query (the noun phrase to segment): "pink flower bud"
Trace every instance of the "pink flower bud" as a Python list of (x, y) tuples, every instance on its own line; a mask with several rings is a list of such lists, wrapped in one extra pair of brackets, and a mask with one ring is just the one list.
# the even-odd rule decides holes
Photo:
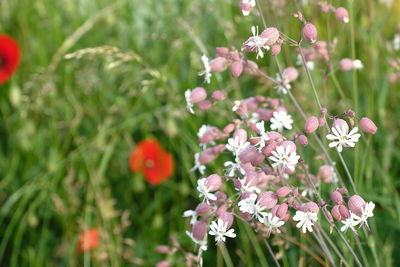
[(290, 82), (295, 81), (298, 77), (299, 74), (297, 69), (293, 67), (289, 67), (285, 69), (284, 69), (283, 73), (283, 77), (288, 81)]
[(340, 7), (336, 9), (335, 15), (338, 20), (344, 22), (344, 23), (348, 23), (349, 21), (349, 16), (348, 12), (345, 8), (341, 7)]
[(266, 146), (263, 150), (263, 154), (267, 156), (268, 157), (272, 155), (272, 151), (276, 150), (277, 145), (278, 147), (277, 143), (273, 142), (275, 143), (272, 143)]
[(234, 129), (235, 128), (234, 124), (231, 123), (224, 127), (223, 131), (226, 135), (227, 134), (231, 133)]
[(308, 140), (306, 136), (302, 135), (301, 134), (298, 138), (298, 140), (300, 144), (300, 145), (305, 146), (309, 145), (308, 144)]
[(193, 237), (198, 240), (202, 240), (204, 237), (206, 235), (208, 226), (206, 222), (202, 221), (198, 221), (193, 225), (192, 234), (193, 232)]
[(285, 218), (288, 210), (288, 205), (285, 203), (281, 204), (280, 204), (276, 212), (276, 216), (280, 218), (281, 219)]
[(252, 6), (250, 1), (241, 0), (239, 6), (241, 11), (244, 16), (248, 16), (253, 7)]
[(250, 60), (246, 60), (244, 66), (244, 70), (247, 74), (252, 75), (257, 75), (258, 73), (258, 67), (257, 63), (254, 63), (256, 62)]
[(282, 100), (278, 99), (271, 99), (269, 102), (270, 107), (274, 109), (275, 108), (276, 108), (280, 105), (280, 101)]
[(320, 111), (321, 116), (325, 116), (327, 113), (327, 109), (325, 108), (321, 108)]
[(276, 44), (272, 46), (271, 49), (271, 55), (273, 56), (277, 56), (281, 51), (281, 46), (280, 44)]
[(332, 177), (333, 172), (333, 168), (331, 166), (327, 165), (322, 165), (324, 166), (321, 166), (318, 173), (318, 177), (323, 180), (326, 181), (330, 181)]
[(215, 214), (217, 217), (221, 215), (222, 213), (226, 212), (228, 208), (227, 205), (222, 205), (216, 210)]
[(270, 46), (274, 44), (279, 38), (279, 31), (275, 28), (273, 27), (271, 27), (266, 29), (259, 35), (263, 38), (267, 39), (265, 43), (265, 45)]
[(272, 174), (272, 170), (269, 166), (265, 166), (263, 170), (263, 172), (267, 175), (268, 175)]
[(339, 192), (335, 190), (335, 191), (332, 192), (331, 197), (332, 201), (336, 204), (338, 205), (343, 203), (343, 198), (342, 196)]
[(353, 69), (354, 63), (353, 65), (353, 60), (352, 60), (348, 58), (345, 58), (341, 60), (339, 64), (339, 69), (343, 71), (348, 71)]
[(227, 223), (227, 229), (228, 229), (232, 226), (233, 220), (234, 219), (232, 213), (230, 212), (225, 212), (221, 213), (218, 217), (220, 219), (225, 223)]
[(316, 131), (319, 126), (319, 122), (317, 117), (313, 116), (310, 116), (306, 121), (304, 128), (304, 132), (308, 134), (310, 134)]
[(233, 135), (234, 140), (237, 136), (242, 142), (246, 142), (247, 140), (247, 134), (245, 130), (243, 129), (236, 129), (236, 130)]
[(285, 149), (286, 151), (286, 147), (290, 146), (288, 147), (290, 147), (290, 151), (291, 153), (296, 152), (296, 146), (294, 142), (292, 141), (284, 141), (283, 140), (282, 145)]
[(321, 117), (321, 119), (320, 117), (318, 121), (319, 123), (320, 128), (321, 127), (325, 125), (326, 124), (326, 120), (325, 117)]
[(291, 191), (290, 187), (288, 186), (284, 186), (280, 188), (276, 191), (276, 195), (279, 197), (284, 197), (288, 195)]
[(217, 190), (221, 187), (222, 183), (221, 177), (220, 176), (216, 174), (213, 174), (209, 176), (206, 181), (206, 185), (210, 192), (216, 191)]
[(321, 12), (326, 13), (328, 13), (330, 9), (330, 6), (325, 2), (321, 2), (317, 3), (321, 6)]
[(311, 43), (315, 43), (317, 39), (317, 31), (316, 27), (312, 24), (311, 23), (307, 23), (303, 28), (302, 32), (304, 37), (307, 41)]
[(156, 251), (157, 253), (164, 254), (168, 253), (170, 249), (169, 250), (169, 246), (165, 245), (159, 245), (161, 246), (157, 246)]
[(283, 137), (280, 133), (272, 131), (270, 132), (268, 132), (269, 141), (268, 139), (267, 143), (279, 142), (285, 139)]
[(218, 199), (214, 202), (217, 206), (222, 204), (226, 201), (227, 197), (225, 193), (220, 191), (219, 191), (214, 194), (217, 198)]
[(273, 111), (268, 109), (259, 109), (257, 113), (259, 114), (259, 117), (261, 120), (268, 121), (272, 118), (273, 114)]
[(221, 144), (219, 145), (218, 145), (212, 148), (214, 153), (218, 154), (221, 153), (226, 150), (226, 146)]
[(243, 70), (243, 65), (241, 61), (236, 61), (232, 63), (231, 69), (231, 73), (234, 78), (236, 78), (240, 76)]
[(277, 200), (277, 196), (274, 192), (270, 191), (268, 191), (263, 193), (258, 197), (258, 201), (260, 201), (260, 205), (261, 207), (265, 207), (266, 209), (270, 209), (274, 207), (277, 203), (278, 199)]
[(249, 146), (243, 150), (239, 155), (240, 162), (245, 163), (251, 162), (254, 158), (258, 156), (258, 150), (253, 146)]
[(217, 90), (213, 92), (212, 95), (213, 100), (217, 101), (222, 100), (226, 98), (226, 93), (224, 91), (220, 90)]
[(168, 267), (170, 266), (170, 262), (168, 260), (164, 260), (159, 262), (156, 264), (156, 267)]
[(229, 61), (226, 58), (222, 57), (216, 57), (215, 59), (211, 60), (210, 65), (209, 63), (212, 72), (221, 72), (226, 70), (229, 65)]
[(359, 125), (362, 130), (367, 133), (371, 134), (375, 134), (377, 132), (377, 128), (373, 121), (366, 117), (362, 117), (364, 118), (361, 118)]
[(200, 102), (198, 106), (198, 109), (201, 110), (205, 110), (209, 109), (212, 105), (212, 104), (209, 100), (205, 100), (205, 101)]
[(195, 210), (196, 211), (196, 215), (201, 216), (209, 216), (211, 214), (212, 210), (212, 206), (210, 204), (203, 202), (198, 205)]
[(253, 166), (257, 166), (262, 163), (265, 159), (265, 156), (262, 154), (257, 154), (256, 157), (254, 157), (251, 162), (251, 163)]
[(336, 128), (339, 127), (346, 135), (349, 131), (349, 127), (346, 121), (342, 119), (337, 119), (333, 122), (332, 127), (332, 128)]
[(225, 47), (216, 47), (216, 53), (217, 57), (225, 57), (229, 55), (229, 49)]
[(233, 179), (233, 182), (235, 189), (240, 190), (242, 187), (242, 182), (238, 179)]
[(350, 213), (346, 206), (342, 205), (339, 205), (339, 210), (340, 214), (343, 219), (348, 219), (350, 217)]
[(364, 200), (358, 195), (351, 196), (348, 202), (348, 205), (351, 211), (357, 215), (360, 216), (362, 215), (362, 211), (365, 207), (366, 204)]
[(346, 194), (344, 195), (348, 194), (348, 190), (345, 188), (337, 188), (336, 190), (340, 192), (342, 194)]
[(339, 205), (335, 205), (332, 209), (331, 212), (332, 216), (337, 220), (340, 221), (343, 219), (339, 211)]
[(297, 201), (294, 201), (292, 204), (294, 209), (299, 210), (300, 210), (301, 206)]
[(203, 101), (207, 96), (206, 90), (205, 89), (201, 87), (197, 87), (191, 91), (190, 98), (190, 102), (193, 103), (197, 103)]
[(317, 213), (319, 210), (319, 208), (317, 204), (313, 202), (308, 202), (306, 203), (301, 205), (301, 211), (305, 212), (309, 211), (315, 213)]
[(214, 152), (213, 148), (209, 148), (205, 150), (200, 154), (199, 159), (200, 164), (204, 165), (210, 162), (216, 158), (218, 154)]

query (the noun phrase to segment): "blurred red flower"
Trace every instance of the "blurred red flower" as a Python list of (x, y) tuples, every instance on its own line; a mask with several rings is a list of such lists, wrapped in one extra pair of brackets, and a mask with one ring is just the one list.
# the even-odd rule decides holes
[(131, 153), (130, 160), (130, 167), (133, 172), (142, 172), (148, 182), (152, 184), (159, 184), (168, 179), (172, 175), (173, 171), (173, 159), (170, 153), (164, 150), (158, 141), (151, 139), (147, 139), (142, 141), (135, 147)]
[(0, 85), (8, 80), (16, 69), (18, 65), (20, 58), (21, 54), (17, 43), (14, 39), (6, 35), (0, 34)]
[(79, 253), (83, 253), (85, 251), (90, 251), (95, 249), (98, 245), (98, 233), (97, 229), (91, 228), (93, 229), (90, 229), (81, 233), (80, 233), (79, 237), (78, 250)]

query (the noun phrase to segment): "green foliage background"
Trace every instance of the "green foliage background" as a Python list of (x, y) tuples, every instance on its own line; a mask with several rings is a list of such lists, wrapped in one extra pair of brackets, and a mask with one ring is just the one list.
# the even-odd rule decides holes
[[(223, 127), (228, 121), (218, 109), (229, 108), (223, 105), (209, 112), (197, 112), (196, 117), (185, 111), (184, 90), (204, 84), (197, 74), (202, 68), (200, 57), (205, 52), (212, 58), (216, 46), (240, 46), (250, 35), (250, 25), (263, 25), (257, 16), (242, 17), (237, 1), (225, 0), (196, 1), (186, 0), (143, 1), (133, 0), (108, 1), (104, 0), (1, 0), (0, 5), (0, 31), (17, 38), (23, 53), (22, 61), (15, 76), (0, 88), (0, 260), (1, 266), (110, 266), (153, 265), (165, 257), (155, 253), (155, 246), (169, 242), (169, 237), (174, 236), (189, 248), (193, 246), (184, 233), (188, 226), (182, 216), (183, 211), (195, 207), (197, 200), (194, 187), (198, 175), (189, 174), (195, 152), (199, 151), (196, 132), (203, 123)], [(341, 97), (333, 79), (328, 79), (328, 93), (324, 102), (330, 113), (341, 113), (350, 108), (356, 110), (358, 117), (369, 116), (379, 126), (378, 134), (371, 136), (364, 135), (356, 149), (345, 152), (361, 196), (378, 204), (371, 224), (373, 238), (360, 237), (365, 248), (369, 245), (376, 248), (378, 261), (383, 266), (395, 266), (400, 251), (396, 240), (400, 237), (399, 158), (399, 83), (389, 85), (385, 79), (389, 71), (388, 61), (397, 55), (389, 46), (399, 21), (400, 4), (396, 2), (392, 9), (387, 9), (385, 5), (370, 1), (333, 1), (349, 8), (352, 23), (344, 25), (330, 16), (330, 38), (338, 37), (334, 66), (344, 57), (360, 58), (366, 67), (361, 71), (335, 74), (346, 98)], [(155, 137), (175, 157), (175, 175), (161, 186), (151, 186), (138, 174), (131, 174), (128, 163), (130, 150), (145, 137)], [(217, 89), (225, 89), (233, 100), (257, 94), (277, 96), (271, 85), (248, 75), (233, 80), (228, 71), (213, 76), (211, 85), (205, 87), (210, 92)], [(237, 226), (241, 238), (227, 243), (236, 266), (262, 266), (272, 262), (265, 248), (257, 243), (256, 237), (245, 226)], [(289, 13), (296, 12), (292, 1), (275, 1), (277, 6), (263, 0), (262, 5), (267, 22), (296, 39), (301, 26)], [(76, 249), (79, 232), (89, 227), (100, 228), (101, 245), (93, 254), (78, 255)], [(299, 81), (295, 82), (293, 92), (309, 115), (318, 115), (318, 110), (304, 72), (301, 72)], [(278, 241), (274, 247), (276, 252), (283, 252), (283, 266), (292, 266), (301, 261), (307, 265), (318, 265), (303, 250), (292, 244), (288, 247)], [(303, 9), (306, 17), (317, 25), (320, 40), (327, 40), (327, 15), (320, 13), (316, 1)], [(223, 265), (221, 254), (211, 242), (205, 256), (206, 266)], [(295, 48), (285, 47), (279, 58), (286, 65), (296, 65)], [(270, 55), (257, 63), (272, 76), (277, 70)], [(83, 49), (95, 47), (97, 51), (66, 60), (65, 55)], [(317, 88), (323, 88), (317, 72), (313, 72)], [(213, 168), (221, 173), (220, 164), (208, 166), (208, 174)], [(369, 249), (367, 255), (372, 267), (376, 263)], [(298, 115), (297, 125), (300, 129), (303, 123)], [(287, 99), (290, 112), (296, 112)], [(315, 173), (317, 165), (311, 167)]]

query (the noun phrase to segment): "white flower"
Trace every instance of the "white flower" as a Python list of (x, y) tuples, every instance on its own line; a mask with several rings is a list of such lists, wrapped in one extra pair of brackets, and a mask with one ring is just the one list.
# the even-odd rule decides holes
[(225, 174), (228, 177), (234, 177), (235, 175), (235, 171), (238, 170), (241, 174), (245, 174), (245, 170), (241, 167), (241, 164), (238, 157), (235, 159), (239, 162), (226, 161), (224, 164), (224, 167), (226, 167)]
[(353, 61), (353, 67), (356, 69), (363, 69), (363, 67), (364, 67), (362, 62), (360, 61), (362, 60), (357, 59)]
[[(206, 234), (204, 240), (197, 240), (197, 239), (193, 237), (193, 233), (191, 233), (188, 231), (186, 231), (186, 233), (192, 240), (195, 244), (199, 245), (199, 249), (202, 251), (206, 251), (207, 249), (207, 238), (206, 240), (207, 235)], [(201, 252), (200, 253), (201, 255)]]
[(294, 172), (295, 166), (297, 164), (300, 157), (295, 153), (297, 152), (291, 152), (291, 150), (290, 146), (287, 146), (286, 149), (282, 146), (278, 146), (275, 151), (271, 151), (272, 155), (268, 158), (273, 161), (275, 162), (273, 164), (272, 162), (272, 167), (278, 167), (282, 172), (286, 168)]
[(259, 57), (263, 58), (264, 56), (262, 49), (266, 49), (267, 51), (271, 48), (269, 46), (265, 45), (265, 43), (268, 39), (267, 38), (263, 38), (258, 35), (258, 26), (256, 27), (252, 26), (251, 28), (252, 34), (253, 32), (253, 37), (252, 41), (248, 42), (247, 45), (248, 46), (256, 49), (257, 50), (257, 54), (256, 59)]
[(190, 171), (192, 174), (196, 169), (199, 170), (200, 174), (202, 174), (203, 175), (205, 171), (206, 167), (206, 166), (201, 164), (199, 161), (199, 159), (200, 153), (195, 153), (194, 158), (195, 165), (194, 166)]
[(209, 192), (210, 190), (206, 185), (207, 178), (202, 178), (197, 181), (198, 187), (197, 185), (197, 190), (200, 192), (199, 197), (204, 197), (204, 199), (208, 204), (209, 200), (214, 200), (214, 202), (217, 198), (215, 195)]
[(238, 203), (239, 209), (242, 212), (246, 212), (252, 215), (252, 217), (256, 217), (259, 222), (264, 223), (265, 219), (264, 219), (266, 215), (267, 217), (268, 212), (263, 212), (264, 209), (265, 211), (265, 207), (260, 205), (260, 201), (256, 202), (257, 198), (257, 194), (250, 194), (250, 196), (249, 197), (242, 200)]
[(358, 223), (355, 221), (356, 215), (350, 211), (350, 217), (345, 220), (343, 220), (341, 221), (343, 225), (340, 229), (342, 232), (346, 232), (349, 228), (355, 231), (354, 226), (356, 226)]
[(283, 131), (283, 128), (290, 129), (288, 130), (292, 129), (292, 125), (293, 121), (290, 115), (288, 115), (286, 111), (282, 111), (276, 112), (276, 110), (273, 114), (273, 117), (270, 119), (271, 123), (271, 129), (273, 130), (277, 129), (279, 132)]
[(305, 212), (301, 211), (298, 210), (293, 218), (294, 221), (299, 221), (296, 225), (297, 229), (298, 228), (302, 227), (302, 232), (305, 233), (308, 231), (311, 232), (313, 231), (312, 227), (317, 220), (318, 218), (317, 213), (314, 213), (309, 211)]
[(395, 34), (394, 37), (393, 42), (392, 40), (393, 45), (393, 49), (396, 51), (399, 51), (400, 49), (400, 34)]
[(234, 234), (234, 229), (231, 229), (227, 231), (227, 225), (228, 227), (227, 221), (225, 224), (224, 221), (222, 219), (218, 219), (218, 221), (217, 222), (213, 221), (212, 222), (210, 225), (210, 229), (209, 234), (211, 235), (215, 235), (215, 240), (217, 243), (220, 242), (225, 242), (226, 238), (225, 237), (235, 238), (236, 236), (235, 232)]
[(235, 101), (234, 102), (234, 106), (232, 107), (232, 111), (234, 111), (234, 112), (240, 107), (241, 103), (241, 101), (237, 100)]
[(259, 113), (255, 112), (254, 111), (251, 115), (251, 119), (250, 117), (249, 122), (253, 124), (257, 123), (260, 119), (260, 117)]
[(256, 186), (249, 184), (251, 183), (247, 181), (247, 178), (249, 177), (245, 176), (244, 178), (238, 180), (241, 182), (241, 186), (240, 191), (243, 193), (247, 192), (254, 193), (252, 192), (259, 193), (261, 192), (259, 188)]
[(272, 232), (275, 228), (277, 233), (281, 233), (282, 232), (278, 228), (285, 224), (285, 222), (280, 220), (280, 218), (276, 216), (274, 216), (270, 213), (268, 213), (265, 217), (264, 223), (268, 228), (267, 236), (269, 236), (271, 232)]
[[(203, 137), (205, 134), (212, 126), (208, 125), (202, 125), (199, 129), (197, 135), (199, 139)], [(201, 145), (203, 149), (203, 150), (208, 146), (206, 145), (208, 144), (205, 143), (201, 144)], [(215, 145), (215, 143), (216, 142), (212, 141), (208, 143), (211, 145)]]
[(287, 93), (291, 88), (291, 86), (289, 82), (284, 78), (282, 82), (282, 80), (281, 76), (278, 72), (276, 75), (276, 81), (283, 84), (284, 85), (279, 85), (277, 89), (277, 92), (280, 93), (282, 92), (283, 94), (287, 94)]
[(210, 84), (211, 72), (211, 67), (210, 67), (208, 59), (206, 55), (204, 53), (203, 56), (202, 55), (201, 60), (204, 66), (205, 70), (202, 71), (197, 74), (200, 76), (205, 76), (205, 82), (209, 84)]
[(256, 5), (256, 1), (254, 0), (243, 0), (243, 2), (242, 0), (243, 4), (250, 3), (251, 8), (252, 7), (255, 7)]
[(269, 139), (267, 132), (265, 131), (264, 122), (265, 121), (262, 121), (256, 124), (256, 128), (259, 130), (260, 134), (259, 140), (255, 145), (256, 147), (259, 146), (258, 148), (260, 152), (265, 146), (265, 141), (268, 141)]
[(355, 127), (348, 133), (348, 129), (346, 124), (343, 124), (342, 129), (339, 124), (338, 126), (337, 124), (336, 128), (332, 127), (332, 133), (334, 134), (329, 134), (325, 137), (329, 140), (338, 140), (336, 141), (330, 142), (329, 147), (337, 147), (338, 152), (342, 152), (344, 146), (345, 147), (354, 147), (356, 142), (358, 142), (358, 140), (361, 135), (357, 133), (358, 129), (359, 128)]
[(192, 225), (196, 223), (197, 222), (197, 218), (196, 211), (192, 210), (186, 210), (185, 212), (184, 210), (183, 217), (191, 217), (190, 224)]
[(360, 228), (363, 224), (367, 224), (368, 226), (367, 220), (369, 217), (373, 217), (373, 210), (375, 206), (376, 205), (372, 202), (368, 202), (367, 204), (366, 202), (365, 208), (362, 208), (362, 212), (361, 216), (354, 215), (355, 217), (354, 219), (356, 223), (356, 225), (360, 224)]
[(193, 109), (193, 104), (191, 102), (190, 98), (191, 94), (191, 90), (189, 89), (188, 88), (185, 92), (185, 98), (187, 103), (186, 108), (187, 110), (193, 114), (195, 113)]
[[(314, 61), (306, 61), (306, 65), (309, 70), (312, 71), (315, 69), (315, 65)], [(301, 66), (303, 65), (302, 60), (302, 58), (300, 54), (298, 54), (296, 64), (297, 66)]]
[(236, 138), (230, 138), (228, 139), (228, 143), (226, 146), (227, 149), (233, 153), (233, 155), (238, 156), (240, 153), (241, 152), (250, 145), (250, 143), (245, 141), (245, 140), (239, 138), (239, 136), (234, 137)]

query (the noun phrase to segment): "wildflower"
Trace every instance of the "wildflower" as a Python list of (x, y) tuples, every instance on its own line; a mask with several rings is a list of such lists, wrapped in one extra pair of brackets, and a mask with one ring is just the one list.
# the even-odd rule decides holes
[(273, 113), (273, 117), (270, 119), (271, 123), (271, 129), (273, 130), (277, 129), (279, 132), (283, 131), (283, 128), (290, 129), (288, 130), (292, 129), (292, 125), (293, 121), (290, 115), (288, 115), (286, 111), (276, 111)]
[(199, 161), (199, 159), (200, 153), (195, 153), (194, 158), (195, 163), (194, 167), (190, 170), (191, 173), (195, 171), (195, 170), (199, 170), (200, 174), (202, 174), (203, 175), (205, 171), (206, 167), (206, 166), (201, 164)]
[(254, 177), (247, 175), (244, 178), (240, 179), (239, 180), (241, 185), (240, 190), (243, 193), (248, 192), (252, 193), (254, 192), (256, 193), (260, 193), (260, 189), (256, 186), (257, 182), (257, 179), (253, 176)]
[(279, 217), (275, 216), (274, 217), (271, 213), (267, 213), (267, 214), (265, 217), (264, 223), (268, 228), (267, 236), (269, 236), (271, 232), (272, 232), (275, 228), (277, 233), (281, 233), (281, 231), (279, 229), (285, 222), (281, 220), (280, 219)]
[(373, 210), (375, 206), (374, 202), (370, 202), (366, 203), (360, 196), (356, 195), (354, 195), (349, 199), (348, 204), (349, 208), (355, 215), (355, 220), (359, 225), (360, 223), (360, 228), (363, 224), (367, 224), (367, 220), (369, 217), (373, 217)]
[(158, 141), (151, 139), (147, 139), (140, 142), (133, 150), (130, 157), (130, 167), (133, 172), (142, 172), (148, 182), (152, 184), (159, 184), (168, 179), (172, 175), (174, 162), (171, 154), (162, 148)]
[(217, 197), (213, 194), (209, 192), (212, 192), (218, 190), (218, 189), (221, 185), (221, 179), (218, 175), (214, 174), (212, 175), (211, 175), (207, 178), (202, 178), (197, 181), (198, 187), (197, 185), (197, 190), (200, 192), (199, 197), (204, 197), (204, 200), (208, 203), (210, 199), (211, 200), (217, 200)]
[(393, 45), (393, 49), (396, 51), (399, 51), (400, 49), (400, 34), (395, 34), (394, 37), (393, 42), (392, 40)]
[(228, 143), (226, 146), (226, 148), (230, 151), (236, 156), (238, 156), (240, 153), (242, 151), (250, 145), (251, 144), (238, 136), (234, 137), (236, 138), (230, 138), (228, 139)]
[(260, 200), (256, 202), (257, 198), (257, 194), (251, 193), (250, 196), (246, 198), (241, 200), (238, 204), (239, 208), (240, 211), (244, 213), (248, 213), (253, 216), (251, 217), (256, 217), (259, 222), (263, 223), (264, 221), (264, 217), (267, 216), (267, 212), (263, 212), (264, 209), (265, 211), (265, 207), (260, 205)]
[(185, 97), (187, 104), (186, 109), (187, 107), (187, 110), (193, 114), (195, 113), (193, 109), (193, 105), (190, 100), (191, 90), (189, 89), (188, 88), (185, 92)]
[(248, 16), (250, 13), (251, 9), (255, 7), (256, 3), (255, 0), (241, 0), (240, 3), (240, 8), (244, 16)]
[(353, 61), (353, 65), (354, 69), (363, 69), (364, 66), (362, 62), (360, 61), (362, 60), (357, 59)]
[(207, 97), (207, 93), (205, 89), (201, 87), (198, 87), (192, 90), (189, 89), (185, 91), (185, 97), (187, 104), (186, 108), (188, 108), (186, 109), (194, 115), (193, 104), (201, 102)]
[(318, 219), (317, 212), (313, 212), (309, 210), (305, 211), (306, 212), (298, 210), (293, 218), (294, 221), (298, 221), (298, 223), (296, 225), (297, 228), (302, 228), (302, 232), (305, 233), (308, 231), (311, 232), (313, 231), (312, 227), (317, 220)]
[(306, 121), (304, 128), (304, 132), (308, 134), (310, 134), (316, 131), (319, 126), (319, 121), (317, 117), (313, 116), (310, 116)]
[(371, 134), (375, 134), (377, 132), (377, 128), (373, 121), (366, 117), (364, 117), (360, 119), (360, 123), (359, 124), (361, 129), (365, 132)]
[(340, 229), (342, 232), (346, 232), (349, 228), (353, 231), (355, 231), (354, 226), (356, 226), (358, 224), (355, 220), (357, 216), (354, 213), (350, 212), (350, 217), (349, 217), (346, 219), (341, 221), (343, 225)]
[(283, 81), (280, 74), (278, 72), (276, 75), (276, 81), (280, 84), (277, 89), (277, 92), (280, 93), (287, 94), (287, 93), (291, 88), (291, 86), (288, 80), (284, 77), (283, 76)]
[(330, 142), (329, 147), (337, 147), (338, 152), (342, 152), (344, 146), (345, 147), (354, 147), (356, 142), (358, 142), (358, 140), (361, 135), (357, 133), (358, 129), (359, 128), (355, 127), (349, 132), (349, 128), (347, 124), (344, 120), (339, 119), (334, 122), (332, 129), (332, 133), (334, 134), (329, 134), (325, 137), (329, 140), (338, 140), (336, 141)]
[(290, 145), (285, 148), (282, 146), (278, 146), (275, 151), (270, 152), (273, 154), (269, 157), (270, 160), (274, 162), (273, 164), (272, 162), (272, 167), (277, 167), (282, 171), (286, 170), (284, 169), (290, 169), (288, 170), (294, 171), (295, 166), (298, 162), (300, 156), (297, 155), (295, 151), (293, 153), (291, 150)]
[(212, 222), (210, 226), (210, 229), (209, 234), (215, 236), (215, 240), (217, 243), (221, 242), (225, 242), (226, 238), (225, 237), (235, 238), (236, 236), (235, 232), (234, 234), (234, 229), (227, 230), (228, 223), (223, 221), (222, 219), (218, 219), (217, 222), (213, 221)]
[(196, 211), (192, 210), (186, 210), (185, 212), (184, 210), (183, 217), (191, 217), (190, 224), (192, 225), (197, 222), (197, 215)]
[(18, 45), (14, 39), (6, 35), (0, 34), (0, 85), (7, 81), (12, 75), (15, 71), (19, 63), (21, 55)]
[(251, 28), (252, 34), (253, 32), (253, 37), (251, 37), (243, 44), (242, 49), (243, 51), (248, 52), (257, 52), (257, 54), (256, 58), (260, 57), (263, 58), (264, 56), (262, 49), (268, 50), (271, 48), (267, 45), (265, 45), (265, 42), (269, 39), (261, 37), (258, 33), (258, 26), (256, 27), (252, 26)]
[(311, 23), (306, 23), (302, 30), (302, 33), (304, 37), (307, 41), (311, 43), (315, 43), (317, 39), (317, 30), (315, 26)]
[(85, 251), (91, 251), (95, 249), (98, 245), (99, 242), (98, 237), (98, 233), (97, 229), (91, 228), (93, 229), (90, 229), (79, 234), (78, 251), (79, 253), (83, 253)]
[(362, 208), (362, 212), (361, 216), (357, 216), (356, 215), (355, 220), (358, 226), (359, 223), (360, 225), (360, 227), (364, 224), (368, 225), (367, 220), (369, 217), (373, 217), (373, 209), (375, 208), (375, 204), (373, 202), (369, 202), (364, 205), (366, 206)]
[(186, 231), (186, 233), (192, 240), (196, 245), (200, 245), (199, 246), (200, 251), (206, 251), (207, 249), (207, 240), (205, 235), (205, 238), (202, 240), (196, 240), (198, 239), (194, 238), (193, 233), (192, 233), (188, 231)]
[(241, 164), (239, 159), (237, 156), (236, 161), (238, 162), (227, 161), (224, 163), (224, 167), (226, 167), (225, 174), (228, 177), (233, 177), (235, 176), (235, 172), (236, 170), (240, 172), (241, 174), (245, 174), (245, 170), (241, 167)]
[(256, 126), (259, 131), (260, 135), (259, 140), (255, 145), (255, 146), (259, 146), (258, 149), (260, 152), (265, 146), (265, 141), (268, 141), (269, 139), (267, 132), (265, 131), (264, 122), (265, 121), (260, 121), (262, 122), (256, 123)]
[(235, 102), (234, 100), (234, 106), (232, 107), (232, 111), (236, 112), (236, 110), (238, 110), (241, 105), (241, 101), (236, 100)]
[(349, 21), (349, 16), (348, 11), (344, 8), (342, 7), (338, 7), (335, 12), (335, 15), (338, 20), (344, 22), (344, 23), (348, 23)]
[(208, 58), (207, 57), (204, 53), (203, 56), (202, 55), (201, 60), (203, 64), (205, 69), (197, 74), (200, 76), (203, 76), (204, 74), (205, 82), (209, 84), (210, 84), (211, 73), (211, 69)]

